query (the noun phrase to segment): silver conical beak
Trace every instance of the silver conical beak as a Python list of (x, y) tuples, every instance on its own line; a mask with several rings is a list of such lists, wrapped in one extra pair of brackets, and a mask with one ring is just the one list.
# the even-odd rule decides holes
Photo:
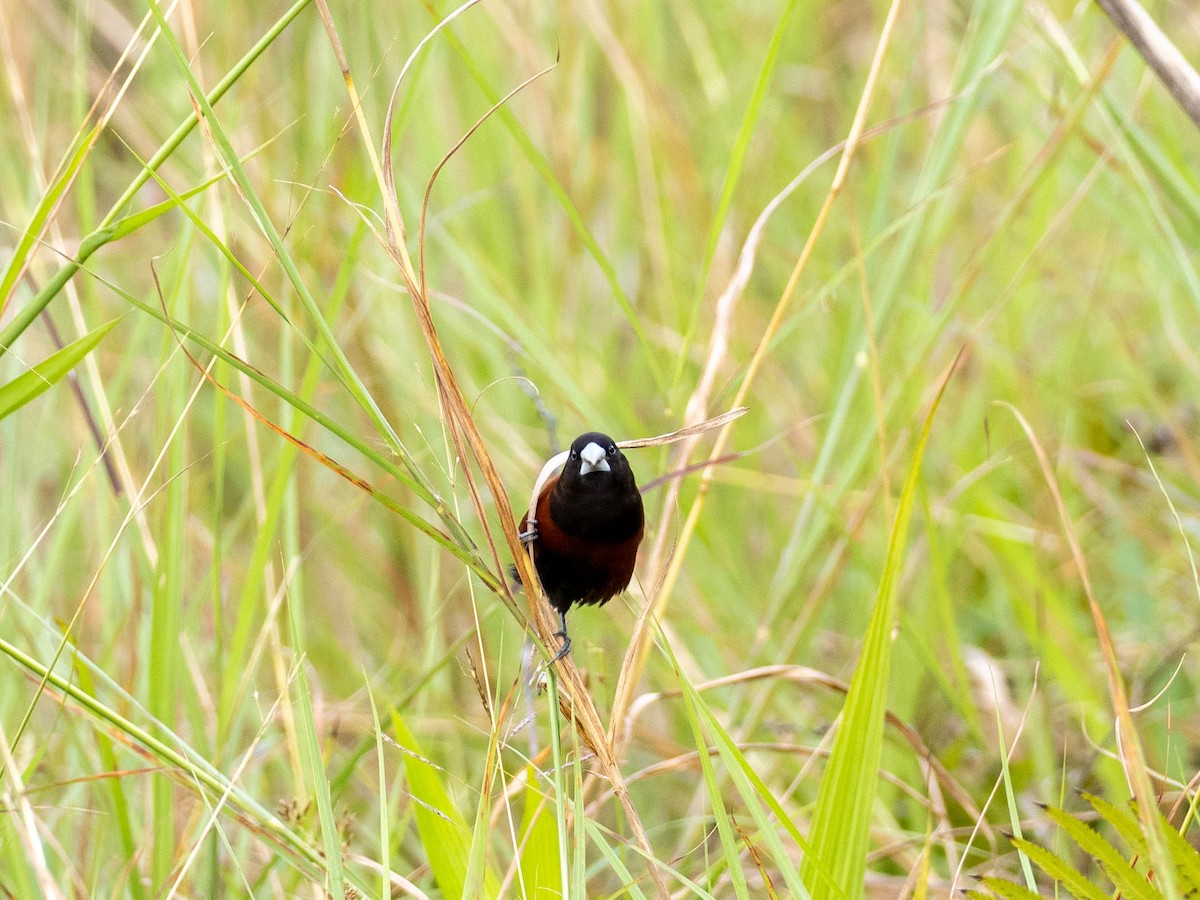
[(595, 442), (589, 442), (581, 452), (581, 476), (597, 471), (608, 472), (610, 470), (605, 449)]

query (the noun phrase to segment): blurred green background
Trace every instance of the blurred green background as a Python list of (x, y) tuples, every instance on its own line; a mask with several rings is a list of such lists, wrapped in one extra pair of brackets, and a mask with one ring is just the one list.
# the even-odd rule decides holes
[[(396, 91), (392, 162), (411, 253), (431, 170), (502, 94), (558, 61), (491, 117), (450, 161), (432, 191), (425, 248), (433, 315), (460, 385), (518, 510), (543, 460), (586, 429), (634, 439), (679, 428), (715, 339), (728, 342), (704, 415), (730, 407), (759, 341), (770, 341), (709, 491), (662, 619), (683, 674), (654, 648), (635, 696), (785, 663), (850, 681), (881, 577), (899, 494), (940, 375), (964, 353), (932, 426), (901, 573), (887, 708), (918, 735), (975, 808), (953, 798), (895, 728), (886, 735), (863, 888), (870, 896), (945, 895), (958, 871), (1019, 878), (1020, 861), (1002, 831), (1058, 841), (1039, 803), (1079, 807), (1078, 788), (1126, 798), (1096, 632), (1050, 489), (1011, 403), (1047, 452), (1117, 651), (1139, 730), (1166, 812), (1196, 773), (1198, 583), (1187, 544), (1199, 538), (1200, 135), (1106, 18), (1089, 3), (911, 1), (901, 7), (855, 159), (776, 331), (767, 328), (832, 182), (838, 156), (816, 166), (770, 218), (728, 328), (715, 313), (755, 219), (795, 176), (849, 133), (889, 4), (620, 2), (482, 2), (429, 41)], [(13, 896), (166, 896), (317, 895), (339, 842), (355, 890), (378, 894), (381, 863), (430, 896), (451, 896), (406, 751), (375, 744), (372, 699), (387, 734), (395, 709), (463, 819), (481, 895), (538, 896), (537, 875), (511, 876), (521, 850), (522, 795), (501, 796), (547, 739), (547, 701), (521, 695), (523, 628), (475, 574), (421, 531), (244, 410), (200, 373), (213, 354), (151, 314), (159, 309), (276, 382), (272, 390), (220, 359), (211, 375), (266, 419), (337, 461), (401, 509), (446, 528), (398, 470), (394, 445), (346, 380), (353, 370), (419, 471), (495, 569), (475, 510), (447, 433), (426, 347), (398, 271), (380, 244), (382, 195), (319, 9), (304, 5), (215, 106), (218, 121), (349, 367), (341, 368), (244, 195), (228, 176), (176, 205), (223, 170), (218, 142), (206, 125), (182, 141), (115, 217), (167, 205), (112, 236), (61, 289), (46, 289), (194, 106), (179, 54), (125, 1), (50, 5), (8, 0), (0, 8), (0, 262), (7, 267), (3, 383), (113, 317), (120, 321), (67, 380), (0, 421), (0, 637), (1, 886)], [(693, 722), (679, 697), (663, 697), (637, 716), (621, 763), (657, 858), (716, 897), (786, 892), (776, 859), (718, 759), (713, 782), (700, 778)], [(705, 701), (799, 830), (806, 835), (843, 694), (816, 680), (782, 672), (703, 693)], [(411, 51), (452, 8), (441, 3), (330, 4), (377, 154), (393, 85)], [(284, 4), (181, 4), (169, 13), (175, 40), (200, 84), (210, 89), (288, 12)], [(575, 658), (605, 716), (639, 608), (656, 588), (643, 579), (609, 607), (572, 613)], [(674, 545), (701, 483), (693, 471), (672, 503), (666, 485), (646, 492), (649, 536)], [(570, 845), (588, 896), (626, 895), (629, 880), (604, 851)], [(648, 895), (653, 891), (613, 802), (586, 811)], [(1183, 2), (1149, 6), (1189, 58), (1200, 59), (1200, 12)], [(643, 485), (685, 464), (667, 447), (628, 452)], [(718, 823), (737, 822), (740, 877), (718, 841)], [(492, 707), (512, 702), (497, 763), (487, 755), (495, 732)], [(1002, 788), (970, 836), (1022, 721)], [(49, 664), (99, 709), (35, 674)], [(112, 116), (84, 147), (94, 100)], [(359, 444), (297, 410), (301, 397)], [(42, 295), (46, 310), (26, 327), (11, 324)]]

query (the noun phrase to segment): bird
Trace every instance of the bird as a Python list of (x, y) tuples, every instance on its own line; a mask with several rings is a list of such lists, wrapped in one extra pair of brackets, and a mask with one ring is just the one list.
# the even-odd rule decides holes
[[(564, 642), (549, 664), (555, 663), (571, 652), (572, 642), (567, 630), (566, 613), (575, 605), (602, 605), (626, 589), (632, 578), (644, 529), (644, 511), (641, 495), (629, 462), (612, 438), (600, 432), (587, 432), (574, 439), (569, 450), (548, 462), (535, 486), (534, 517), (525, 514), (518, 525), (521, 542), (533, 549), (533, 561), (547, 598), (559, 616), (560, 630), (554, 633)], [(553, 473), (561, 463), (561, 473)]]

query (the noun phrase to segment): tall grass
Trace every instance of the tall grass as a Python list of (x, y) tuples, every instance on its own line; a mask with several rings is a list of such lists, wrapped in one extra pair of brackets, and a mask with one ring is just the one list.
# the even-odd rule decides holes
[[(696, 4), (494, 3), (448, 4), (45, 6), (11, 0), (0, 11), (0, 701), (0, 885), (10, 896), (939, 896), (980, 883), (1003, 896), (1107, 880), (1176, 897), (1193, 882), (1197, 767), (1194, 543), (1199, 535), (1200, 136), (1101, 14), (1087, 5), (1005, 2)], [(598, 427), (622, 440), (667, 432), (743, 403), (751, 410), (714, 437), (627, 451), (646, 494), (649, 535), (628, 597), (572, 614), (575, 655), (537, 690), (522, 659), (546, 638), (546, 611), (507, 587), (518, 516), (540, 464), (575, 434)], [(1182, 4), (1152, 10), (1192, 59), (1200, 55), (1200, 20)]]

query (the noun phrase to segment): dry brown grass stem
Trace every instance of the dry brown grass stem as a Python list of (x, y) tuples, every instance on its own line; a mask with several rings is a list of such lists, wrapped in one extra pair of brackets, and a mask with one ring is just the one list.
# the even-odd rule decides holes
[(1044, 449), (1028, 421), (1016, 407), (1006, 402), (995, 401), (1014, 415), (1034, 451), (1042, 474), (1053, 499), (1091, 614), (1102, 656), (1109, 695), (1115, 713), (1117, 745), (1123, 770), (1138, 807), (1137, 811), (1149, 845), (1149, 861), (1158, 871), (1159, 878), (1170, 879), (1169, 867), (1155, 864), (1169, 860), (1155, 793), (1148, 772), (1146, 758), (1132, 716), (1124, 680), (1105, 615), (1094, 594), (1086, 560), (1061, 494), (1053, 468)]
[(709, 431), (725, 427), (748, 412), (748, 407), (738, 406), (729, 411), (671, 432), (653, 437), (627, 440), (616, 442), (621, 449), (641, 448), (666, 445), (687, 440), (694, 440)]
[[(657, 534), (646, 583), (653, 586), (651, 596), (640, 614), (620, 672), (610, 719), (610, 730), (619, 749), (626, 738), (624, 718), (632, 702), (633, 694), (648, 656), (652, 633), (651, 622), (661, 618), (676, 581), (713, 479), (714, 469), (710, 466), (702, 473), (698, 491), (672, 553), (668, 552), (669, 536), (672, 532), (670, 512), (674, 505), (668, 502)], [(857, 146), (864, 132), (866, 118), (898, 15), (902, 0), (892, 0), (834, 179), (772, 316), (759, 341), (733, 403), (736, 408), (744, 404), (772, 341), (779, 329), (834, 203), (840, 194)], [(745, 284), (739, 268), (723, 298), (726, 310), (719, 309), (713, 330), (704, 374), (688, 403), (688, 416), (699, 416), (709, 403), (716, 372), (726, 353), (732, 313)], [(724, 454), (731, 431), (727, 425), (719, 431), (709, 459), (715, 460)], [(677, 465), (686, 466), (690, 460), (682, 453)], [(692, 448), (684, 446), (685, 455)]]
[[(816, 685), (844, 695), (850, 690), (847, 683), (827, 673), (805, 666), (780, 664), (759, 667), (714, 679), (695, 685), (696, 692), (702, 692), (761, 680), (777, 680)], [(935, 756), (914, 728), (888, 710), (885, 720), (911, 747), (921, 762), (928, 765), (940, 784), (968, 814), (977, 817), (981, 815), (966, 789), (954, 777)], [(631, 707), (627, 718), (630, 728), (647, 708), (664, 699), (682, 696), (682, 691), (674, 690), (642, 694)], [(994, 844), (994, 835), (988, 834)]]
[[(473, 456), (483, 481), (492, 498), (503, 536), (527, 592), (530, 618), (544, 645), (550, 645), (556, 626), (529, 556), (524, 552), (517, 533), (515, 519), (506, 491), (441, 343), (425, 288), (426, 272), (414, 270), (405, 242), (404, 220), (399, 207), (391, 161), (391, 140), (394, 106), (390, 104), (384, 126), (382, 162), (374, 155), (373, 143), (340, 41), (325, 0), (316, 0), (336, 54), (354, 107), (364, 142), (369, 150), (384, 199), (387, 228), (384, 249), (397, 265), (408, 292), (431, 359), (445, 424), (462, 468), (463, 476), (497, 570), (502, 566), (479, 485), (469, 461)], [(655, 859), (644, 828), (628, 794), (612, 744), (575, 665), (567, 656), (559, 663), (559, 706), (564, 715), (573, 723), (582, 741), (592, 750), (603, 773), (620, 802), (635, 840), (649, 861)], [(448, 159), (463, 145), (459, 140), (434, 170), (425, 193), (419, 220), (424, 223), (434, 181)], [(669, 897), (664, 874), (655, 863), (648, 866), (660, 897)], [(468, 137), (498, 107), (494, 107), (467, 133)], [(460, 7), (453, 15), (470, 7), (470, 2)], [(503, 579), (499, 590), (509, 592)]]
[(1137, 0), (1096, 0), (1097, 5), (1101, 7), (1158, 76), (1177, 102), (1198, 128), (1200, 128), (1200, 75)]

